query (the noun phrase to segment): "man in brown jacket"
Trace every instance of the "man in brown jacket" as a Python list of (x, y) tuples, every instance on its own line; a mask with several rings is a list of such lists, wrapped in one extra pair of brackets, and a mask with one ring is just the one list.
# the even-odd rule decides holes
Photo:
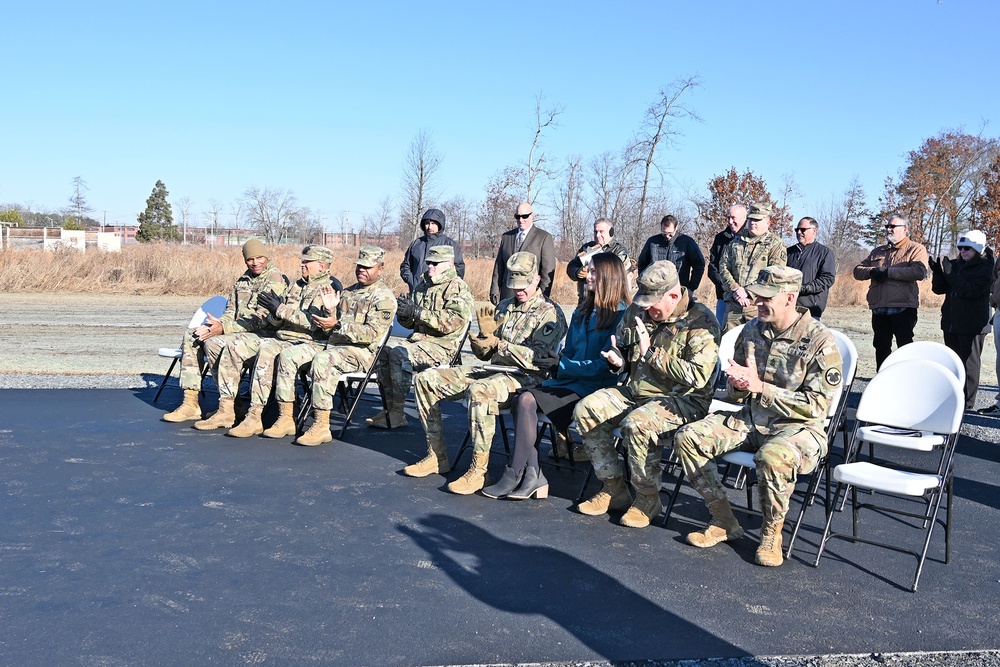
[(875, 349), (877, 370), (892, 351), (892, 341), (895, 336), (897, 348), (912, 342), (918, 314), (919, 294), (917, 282), (928, 277), (928, 255), (925, 247), (909, 239), (909, 221), (904, 217), (894, 214), (885, 225), (887, 243), (872, 250), (869, 256), (854, 268), (854, 279), (872, 281), (866, 298), (872, 313), (873, 345)]

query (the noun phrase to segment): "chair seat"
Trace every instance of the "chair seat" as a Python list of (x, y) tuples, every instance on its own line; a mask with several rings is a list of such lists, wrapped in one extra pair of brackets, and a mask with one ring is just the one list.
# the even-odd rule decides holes
[(911, 496), (922, 496), (927, 491), (938, 487), (941, 483), (941, 477), (933, 474), (916, 473), (893, 469), (866, 462), (855, 462), (847, 464), (838, 465), (834, 470), (834, 478), (839, 482), (849, 484), (868, 489)]
[(166, 358), (179, 359), (182, 354), (182, 350), (178, 348), (159, 348), (157, 352), (158, 356)]
[(721, 458), (728, 463), (729, 463), (749, 468), (755, 468), (756, 464), (754, 460), (755, 453), (739, 450), (726, 453)]
[(867, 426), (859, 428), (859, 436), (862, 441), (885, 445), (900, 448), (922, 451), (930, 451), (945, 444), (945, 436), (928, 431), (895, 428), (877, 425), (878, 426)]

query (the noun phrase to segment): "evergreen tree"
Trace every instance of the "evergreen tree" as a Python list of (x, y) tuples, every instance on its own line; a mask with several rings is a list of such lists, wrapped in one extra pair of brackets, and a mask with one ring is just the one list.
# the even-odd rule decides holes
[(168, 192), (163, 182), (158, 180), (146, 201), (147, 205), (145, 211), (136, 216), (139, 226), (135, 237), (141, 242), (165, 241), (180, 242), (180, 232), (173, 223), (171, 206), (167, 200)]

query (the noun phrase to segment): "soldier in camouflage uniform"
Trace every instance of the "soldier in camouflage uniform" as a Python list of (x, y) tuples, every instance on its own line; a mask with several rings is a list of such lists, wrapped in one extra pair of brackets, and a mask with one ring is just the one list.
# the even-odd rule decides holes
[(726, 305), (726, 322), (723, 331), (728, 331), (755, 318), (757, 312), (753, 297), (748, 294), (746, 287), (754, 282), (762, 268), (774, 265), (785, 265), (787, 261), (787, 250), (781, 238), (769, 231), (772, 208), (769, 203), (751, 204), (743, 230), (724, 249), (719, 265), (719, 275)]
[(260, 292), (257, 297), (258, 305), (268, 312), (265, 323), (276, 330), (274, 338), (239, 339), (228, 342), (219, 358), (217, 378), (220, 394), (219, 410), (210, 418), (195, 423), (195, 429), (206, 430), (232, 427), (235, 422), (234, 402), (238, 392), (243, 365), (256, 356), (251, 391), (251, 408), (244, 420), (246, 427), (230, 435), (241, 435), (245, 431), (263, 432), (260, 422), (261, 411), (269, 398), (273, 381), (274, 359), (283, 348), (296, 344), (321, 345), (327, 335), (312, 320), (312, 316), (325, 314), (320, 294), (323, 287), (332, 285), (329, 268), (334, 253), (324, 246), (312, 245), (304, 247), (301, 257), (301, 277), (282, 297), (273, 292)]
[(427, 271), (409, 299), (405, 295), (397, 298), (397, 317), (401, 325), (414, 331), (405, 342), (390, 347), (378, 358), (376, 370), (387, 408), (365, 421), (370, 426), (380, 428), (396, 428), (406, 426), (407, 420), (403, 409), (406, 395), (411, 387), (413, 372), (452, 363), (468, 327), (473, 308), (473, 296), (468, 286), (458, 275), (454, 265), (455, 254), (452, 246), (441, 245), (430, 248), (426, 257)]
[(704, 530), (687, 534), (687, 542), (699, 547), (709, 547), (726, 540), (738, 539), (744, 532), (733, 515), (724, 489), (718, 478), (715, 459), (725, 453), (748, 445), (755, 453), (759, 500), (763, 518), (761, 542), (754, 559), (758, 565), (775, 566), (782, 564), (781, 530), (798, 474), (812, 472), (828, 447), (824, 423), (832, 400), (841, 389), (842, 361), (833, 333), (796, 303), (803, 275), (796, 268), (770, 265), (760, 272), (757, 282), (747, 288), (755, 297), (759, 316), (746, 325), (737, 341), (732, 365), (727, 370), (729, 396), (746, 403), (738, 413), (715, 413), (700, 421), (683, 427), (675, 437), (679, 456), (690, 483), (705, 499), (713, 518)]
[[(664, 510), (659, 498), (661, 479), (662, 435), (676, 430), (682, 425), (702, 418), (708, 413), (713, 393), (712, 380), (717, 362), (720, 329), (713, 312), (693, 299), (688, 290), (680, 285), (677, 271), (672, 261), (662, 260), (650, 265), (639, 278), (639, 292), (618, 326), (610, 351), (602, 353), (612, 368), (629, 372), (625, 386), (600, 389), (577, 403), (574, 416), (597, 477), (604, 482), (603, 490), (577, 508), (585, 515), (601, 515), (611, 510), (628, 510), (621, 519), (622, 526), (645, 527)], [(622, 466), (614, 444), (613, 428), (620, 425), (632, 482), (636, 494), (634, 503), (624, 480)]]
[[(317, 322), (330, 332), (327, 348), (312, 356), (311, 379), (311, 396), (314, 421), (310, 429), (295, 441), (299, 445), (314, 446), (332, 441), (329, 419), (333, 404), (333, 397), (342, 373), (364, 371), (371, 366), (383, 338), (392, 325), (397, 306), (395, 296), (382, 279), (384, 268), (384, 250), (376, 246), (365, 246), (360, 249), (355, 265), (356, 284), (343, 291), (339, 299), (328, 299), (327, 306), (332, 315), (328, 318), (315, 318)], [(279, 358), (279, 380), (275, 395), (279, 402), (287, 401), (290, 409), (294, 398), (295, 376), (298, 368), (290, 358), (287, 369), (283, 366), (286, 353), (294, 355), (294, 351), (285, 351)], [(289, 425), (290, 433), (294, 433), (294, 420)]]
[(164, 415), (163, 419), (168, 422), (179, 422), (201, 419), (202, 414), (198, 399), (201, 383), (201, 371), (197, 346), (200, 342), (201, 350), (212, 373), (216, 375), (219, 355), (227, 343), (244, 338), (272, 337), (275, 329), (266, 323), (267, 310), (257, 304), (257, 295), (261, 292), (272, 291), (282, 295), (287, 288), (288, 280), (267, 257), (267, 250), (261, 241), (253, 239), (243, 245), (243, 256), (248, 269), (235, 282), (224, 313), (219, 319), (209, 315), (206, 323), (186, 333), (182, 341), (180, 365), (180, 385), (184, 393), (183, 403), (177, 409)]
[[(519, 252), (511, 256), (506, 265), (506, 284), (516, 295), (500, 302), (495, 311), (492, 306), (483, 306), (477, 314), (480, 334), (470, 342), (477, 357), (489, 363), (487, 367), (462, 366), (444, 369), (428, 369), (415, 377), (415, 390), (417, 405), (428, 443), (428, 455), (418, 463), (405, 467), (404, 474), (415, 478), (448, 471), (449, 466), (442, 430), (440, 402), (469, 399), (469, 425), (473, 446), (473, 463), (463, 476), (448, 485), (449, 490), (458, 494), (470, 494), (486, 486), (489, 452), (495, 432), (495, 417), (519, 388), (533, 386), (545, 379), (547, 373), (539, 368), (535, 360), (552, 359), (567, 330), (567, 324), (562, 311), (539, 290), (538, 258), (530, 252)], [(510, 371), (498, 371), (498, 367), (509, 367)]]

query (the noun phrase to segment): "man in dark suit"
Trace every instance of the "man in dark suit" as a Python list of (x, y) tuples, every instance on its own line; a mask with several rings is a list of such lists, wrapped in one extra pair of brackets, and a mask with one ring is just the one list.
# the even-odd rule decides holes
[(547, 232), (533, 225), (534, 217), (531, 204), (523, 201), (516, 209), (515, 217), (516, 227), (503, 234), (496, 258), (492, 279), (490, 294), (490, 301), (496, 306), (501, 300), (515, 296), (506, 283), (507, 260), (517, 252), (530, 252), (539, 259), (539, 273), (541, 277), (539, 288), (546, 297), (550, 297), (556, 264), (553, 237)]

